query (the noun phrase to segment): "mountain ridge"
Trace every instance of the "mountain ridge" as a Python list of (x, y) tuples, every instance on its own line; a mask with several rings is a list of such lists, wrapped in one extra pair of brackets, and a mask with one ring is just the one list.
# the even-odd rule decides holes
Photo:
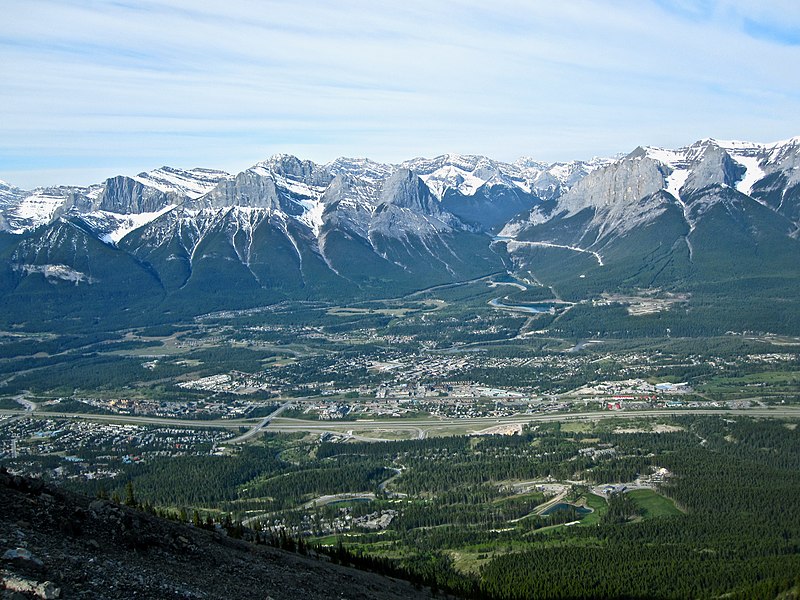
[[(701, 295), (724, 284), (741, 296), (757, 272), (768, 277), (783, 299), (796, 291), (800, 256), (800, 137), (776, 143), (722, 142), (708, 138), (676, 150), (642, 146), (620, 158), (548, 165), (524, 158), (512, 164), (473, 155), (445, 155), (388, 165), (365, 159), (339, 158), (323, 165), (281, 153), (236, 174), (207, 169), (178, 170), (164, 167), (132, 177), (119, 176), (87, 188), (48, 188), (28, 194), (10, 186), (2, 187), (0, 223), (5, 229), (0, 250), (6, 266), (0, 282), (2, 302), (22, 307), (33, 300), (68, 306), (87, 294), (165, 306), (167, 312), (191, 306), (197, 312), (291, 300), (353, 300), (404, 294), (427, 287), (482, 277), (494, 273), (527, 274), (573, 301), (584, 301), (602, 293), (657, 288)], [(125, 287), (125, 281), (138, 282), (136, 291)]]
[[(38, 209), (31, 205), (12, 232), (21, 233), (46, 223), (77, 205), (79, 211), (86, 212), (87, 208), (122, 214), (156, 212), (169, 204), (166, 198), (196, 200), (212, 191), (214, 187), (249, 172), (264, 176), (268, 173), (281, 179), (284, 185), (299, 184), (312, 187), (327, 187), (337, 175), (345, 174), (375, 182), (386, 178), (397, 169), (406, 168), (418, 174), (438, 200), (451, 187), (469, 195), (487, 182), (515, 185), (530, 193), (528, 182), (543, 178), (547, 180), (546, 196), (550, 197), (564, 189), (576, 178), (610, 159), (597, 159), (548, 164), (524, 159), (509, 164), (481, 156), (461, 155), (442, 155), (432, 159), (416, 158), (398, 164), (380, 163), (364, 158), (340, 157), (322, 165), (286, 154), (276, 154), (234, 175), (214, 169), (199, 168), (181, 169), (165, 166), (132, 176), (122, 175), (113, 176), (102, 183), (85, 186), (46, 187), (22, 190), (9, 184), (0, 185), (0, 212), (6, 217), (10, 207), (2, 206), (49, 194), (51, 203)], [(470, 176), (476, 170), (485, 177)], [(163, 194), (160, 202), (151, 198)], [(70, 194), (82, 198), (77, 202)]]

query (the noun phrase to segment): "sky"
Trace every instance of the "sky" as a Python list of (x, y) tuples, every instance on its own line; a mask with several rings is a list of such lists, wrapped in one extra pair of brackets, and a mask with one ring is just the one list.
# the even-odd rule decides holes
[(218, 168), (236, 173), (276, 153), (289, 153), (323, 163), (339, 156), (369, 157), (386, 163), (446, 153), (481, 154), (510, 162), (523, 155), (549, 162), (615, 155), (642, 145), (676, 148), (707, 137), (768, 142), (800, 135), (800, 4), (794, 0), (483, 0), (338, 0), (0, 0), (0, 179), (25, 189), (53, 184), (88, 185), (118, 174), (130, 175), (161, 166)]

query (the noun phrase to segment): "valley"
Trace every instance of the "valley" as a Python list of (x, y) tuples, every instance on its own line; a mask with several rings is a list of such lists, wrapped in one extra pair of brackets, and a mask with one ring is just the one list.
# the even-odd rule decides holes
[[(565, 339), (547, 330), (575, 309), (573, 305), (521, 314), (508, 312), (509, 305), (495, 306), (497, 283), (491, 278), (441, 287), (400, 299), (372, 301), (346, 306), (323, 303), (286, 303), (258, 309), (209, 314), (172, 326), (130, 329), (89, 338), (76, 335), (51, 336), (45, 344), (40, 336), (9, 333), (3, 338), (4, 397), (27, 400), (46, 413), (91, 412), (178, 418), (242, 420), (266, 415), (280, 403), (291, 417), (327, 421), (409, 417), (467, 418), (615, 410), (764, 407), (796, 403), (797, 341), (729, 335), (712, 338), (621, 338)], [(652, 294), (640, 298), (609, 297), (585, 307), (641, 306), (656, 301), (661, 319), (676, 311), (675, 299), (654, 300)], [(529, 291), (510, 285), (504, 303)], [(628, 311), (628, 319), (638, 319), (641, 311)]]
[[(1, 338), (0, 465), (88, 493), (123, 499), (129, 484), (144, 507), (175, 519), (239, 523), (264, 535), (285, 536), (360, 560), (385, 561), (455, 594), (514, 599), (519, 590), (539, 590), (542, 580), (578, 595), (592, 595), (591, 574), (601, 570), (610, 578), (608, 592), (652, 594), (654, 587), (635, 587), (595, 552), (600, 548), (625, 557), (624, 563), (649, 570), (628, 540), (669, 535), (671, 549), (664, 556), (680, 598), (701, 575), (685, 574), (698, 526), (706, 532), (701, 545), (727, 556), (757, 529), (760, 545), (734, 551), (735, 558), (704, 562), (702, 578), (718, 582), (732, 560), (741, 567), (736, 576), (704, 591), (733, 589), (749, 595), (763, 578), (788, 587), (793, 555), (785, 554), (778, 530), (800, 535), (783, 515), (798, 484), (792, 460), (800, 417), (800, 340), (790, 336), (723, 335), (716, 337), (557, 337), (547, 327), (565, 311), (516, 313), (490, 303), (499, 293), (507, 305), (526, 306), (530, 286), (513, 279), (501, 286), (498, 275), (442, 286), (400, 297), (351, 303), (301, 302), (203, 314), (180, 322), (91, 334), (6, 332)], [(627, 319), (639, 318), (624, 307), (653, 299), (652, 291), (637, 297), (604, 297), (599, 306), (618, 305)], [(555, 556), (539, 566), (544, 579), (527, 580), (517, 561), (531, 561), (531, 553)], [(554, 568), (572, 560), (587, 566), (587, 580)], [(743, 471), (768, 494), (751, 498), (739, 478)], [(691, 297), (660, 303), (658, 314), (668, 316)], [(733, 528), (742, 531), (734, 541), (720, 533)], [(729, 512), (720, 514), (720, 489)], [(775, 560), (789, 569), (777, 575)]]

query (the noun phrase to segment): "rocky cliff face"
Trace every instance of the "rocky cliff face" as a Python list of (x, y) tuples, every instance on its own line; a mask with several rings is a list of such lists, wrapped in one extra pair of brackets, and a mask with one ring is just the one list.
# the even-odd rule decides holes
[(121, 176), (117, 176), (106, 181), (97, 203), (97, 209), (114, 213), (125, 214), (155, 212), (160, 210), (171, 204), (178, 204), (186, 198), (175, 192), (166, 192), (147, 185), (132, 178)]
[(733, 160), (729, 153), (714, 143), (709, 143), (703, 149), (699, 157), (693, 164), (686, 180), (680, 190), (682, 194), (703, 189), (710, 186), (725, 186), (734, 187), (744, 176), (746, 168)]

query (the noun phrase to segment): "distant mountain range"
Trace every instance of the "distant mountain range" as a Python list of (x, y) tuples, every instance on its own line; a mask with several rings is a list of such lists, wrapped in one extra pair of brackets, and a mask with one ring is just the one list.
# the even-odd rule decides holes
[(550, 287), (563, 298), (578, 301), (606, 292), (660, 289), (682, 291), (717, 300), (751, 295), (791, 304), (797, 291), (800, 268), (800, 137), (772, 144), (702, 140), (678, 151), (641, 146), (625, 157), (547, 164), (525, 158), (510, 164), (479, 156), (444, 155), (431, 159), (418, 158), (394, 165), (344, 157), (324, 165), (280, 154), (235, 175), (216, 170), (163, 168), (131, 177), (117, 176), (90, 187), (56, 187), (24, 191), (0, 181), (0, 303), (7, 306), (10, 321), (24, 321), (33, 302), (49, 317), (73, 313), (83, 316), (105, 305), (121, 311), (146, 308), (185, 314), (296, 299), (361, 299), (402, 294), (416, 289), (508, 271), (521, 278)]

